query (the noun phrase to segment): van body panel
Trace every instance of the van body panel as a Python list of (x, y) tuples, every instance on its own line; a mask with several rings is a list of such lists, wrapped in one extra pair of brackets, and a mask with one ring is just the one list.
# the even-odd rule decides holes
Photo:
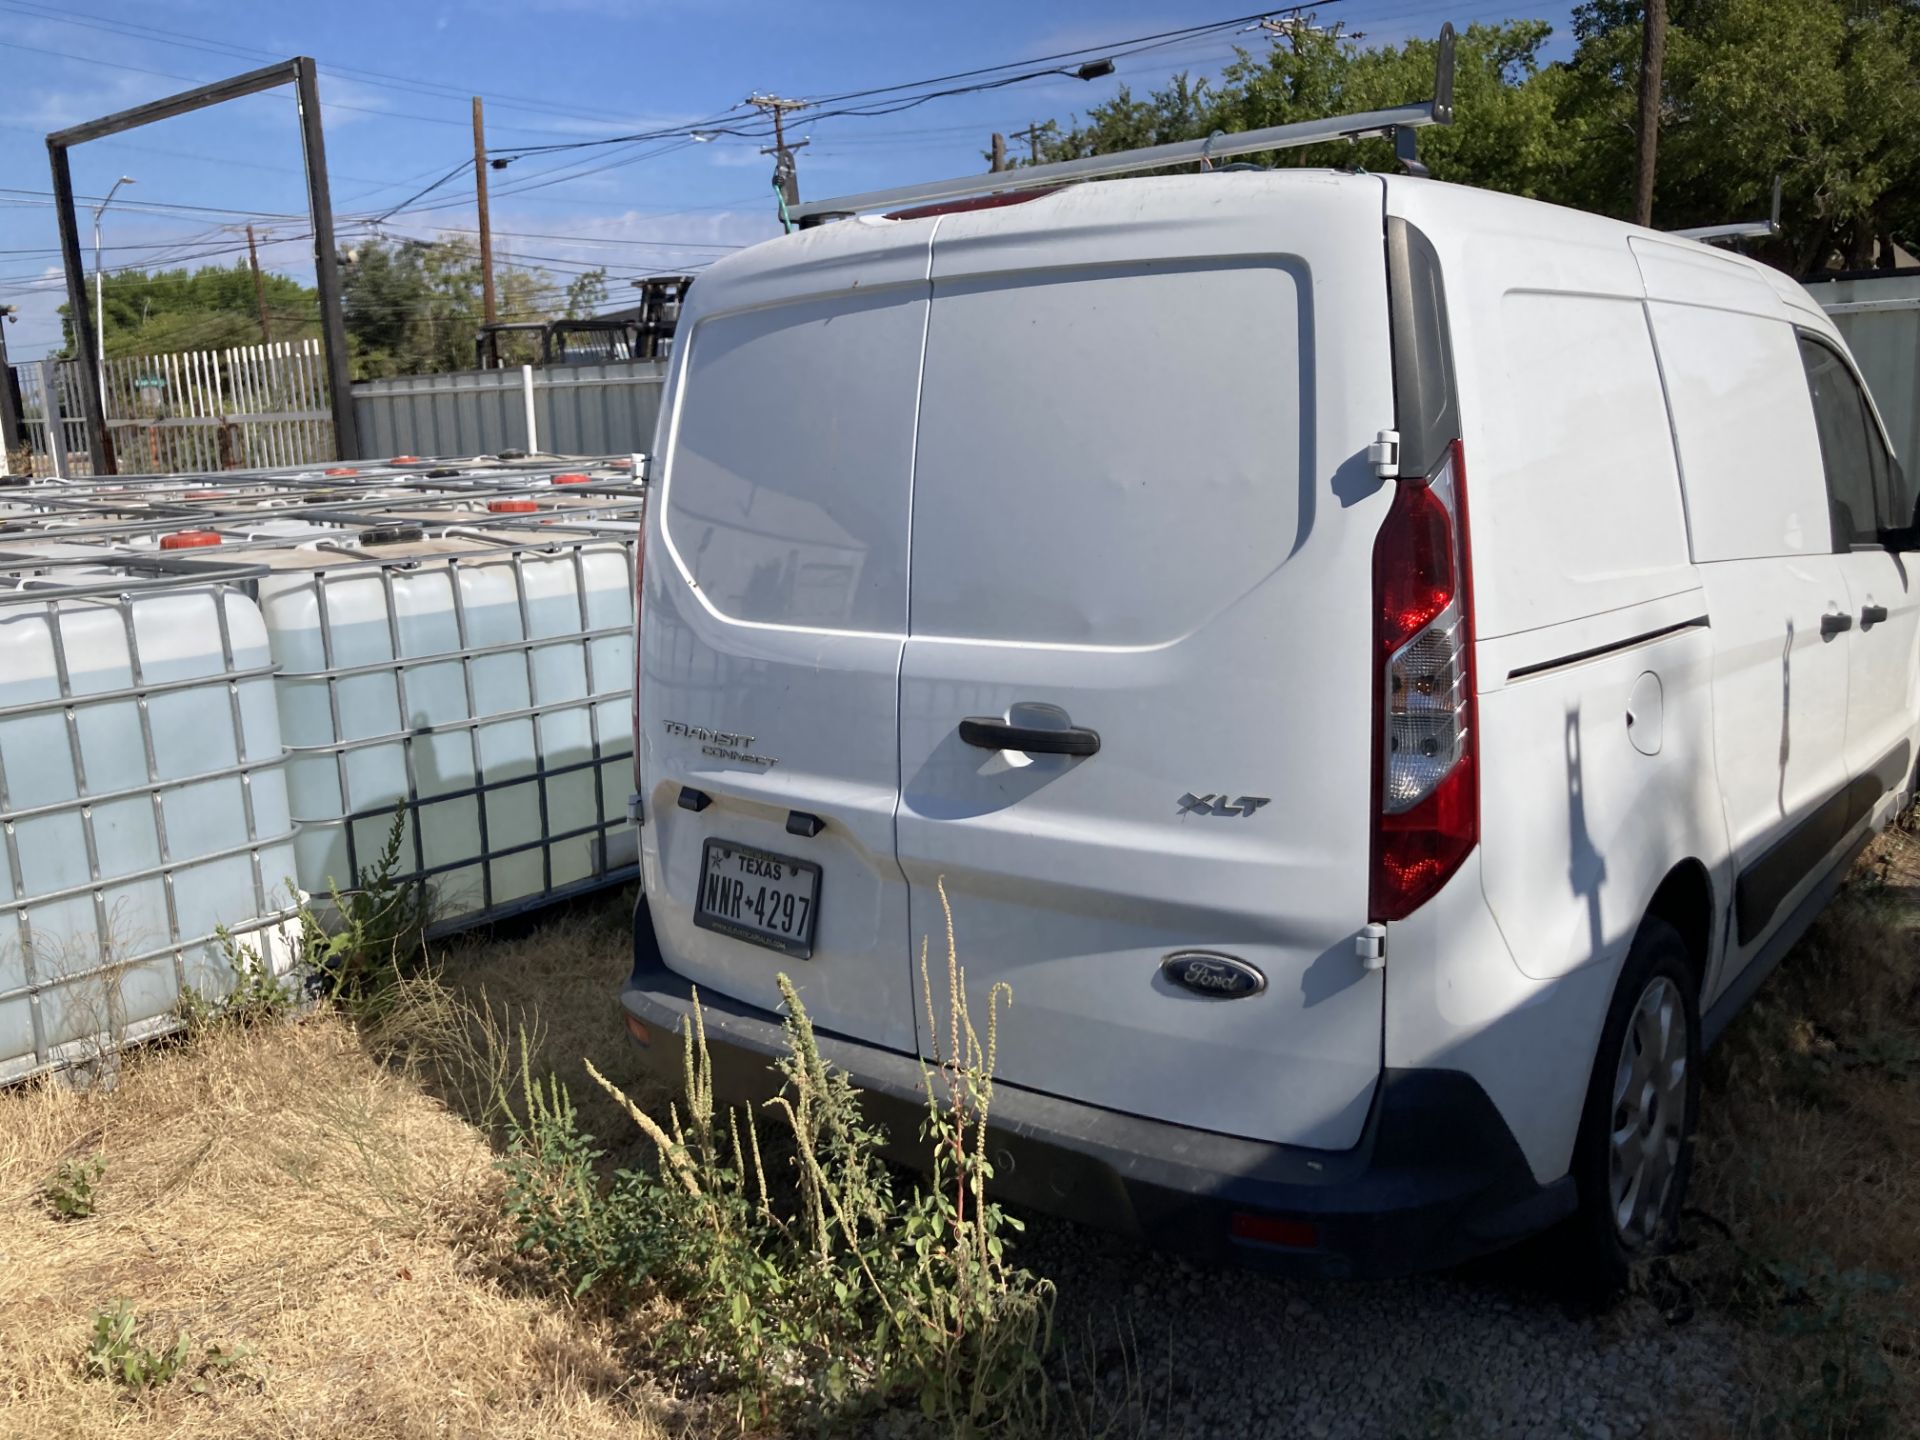
[[(894, 851), (898, 673), (906, 626), (913, 431), (927, 312), (928, 226), (889, 230), (858, 226), (802, 236), (771, 269), (717, 264), (690, 298), (661, 427), (659, 488), (649, 508), (636, 740), (644, 803), (643, 859), (661, 944), (679, 972), (702, 987), (771, 1009), (780, 1006), (777, 976), (786, 971), (824, 1027), (905, 1050), (915, 1045), (906, 891)], [(693, 923), (707, 840), (730, 842), (821, 866), (811, 957), (800, 960)], [(815, 836), (788, 833), (794, 812), (823, 822)], [(697, 810), (680, 805), (686, 789), (705, 803)]]
[(1768, 277), (1767, 268), (1720, 250), (1693, 241), (1633, 233), (1627, 242), (1650, 300), (1771, 318), (1785, 318), (1783, 290)]
[[(1917, 509), (1869, 397), (1843, 345), (1834, 338), (1812, 334), (1803, 326), (1797, 344), (1805, 369), (1812, 424), (1818, 435), (1831, 511), (1834, 550), (1855, 624), (1844, 636), (1850, 660), (1845, 760), (1855, 791), (1850, 808), (1857, 810), (1903, 788), (1913, 770), (1912, 744), (1915, 714), (1916, 642), (1920, 640), (1920, 607), (1911, 555), (1920, 539), (1911, 532)], [(1889, 548), (1890, 536), (1907, 532), (1897, 543), (1909, 553)]]
[[(1495, 691), (1481, 691), (1479, 710), (1486, 773), (1481, 794), (1485, 894), (1520, 969), (1548, 979), (1600, 962), (1619, 964), (1661, 881), (1677, 859), (1723, 855), (1727, 838), (1713, 778), (1713, 635), (1701, 619), (1702, 600), (1697, 591), (1679, 606), (1667, 602), (1611, 615), (1610, 642), (1535, 660)], [(1690, 607), (1692, 616), (1667, 617)]]
[[(1659, 881), (1678, 857), (1725, 855), (1725, 829), (1712, 788), (1711, 670), (1705, 599), (1689, 553), (1685, 510), (1640, 275), (1620, 225), (1575, 212), (1398, 177), (1389, 181), (1389, 211), (1423, 227), (1445, 266), (1471, 520), (1481, 785), (1478, 875), (1513, 968), (1535, 981), (1618, 967)], [(1423, 964), (1407, 947), (1424, 929), (1393, 926), (1388, 967), (1390, 1066), (1403, 978)], [(1480, 962), (1456, 949), (1457, 971), (1478, 976)]]
[(1538, 1180), (1546, 1182), (1566, 1175), (1590, 1068), (1621, 959), (1617, 953), (1550, 979), (1527, 974), (1483, 895), (1485, 868), (1478, 853), (1435, 896), (1411, 916), (1387, 926), (1390, 980), (1384, 1044), (1386, 1066), (1441, 1069), (1471, 1075), (1493, 1099)]
[(1388, 179), (1388, 212), (1422, 228), (1439, 255), (1445, 275), (1471, 516), (1476, 634), (1481, 642), (1683, 593), (1695, 587), (1671, 448), (1644, 314), (1641, 278), (1617, 223), (1570, 210), (1409, 177)]
[(1712, 619), (1714, 768), (1732, 856), (1734, 913), (1725, 959), (1709, 985), (1713, 994), (1730, 982), (1821, 875), (1844, 841), (1827, 807), (1849, 783), (1845, 744), (1849, 688), (1847, 636), (1823, 632), (1823, 617), (1848, 613), (1848, 593), (1832, 537), (1818, 443), (1791, 317), (1773, 289), (1740, 263), (1710, 254), (1673, 259), (1677, 246), (1634, 241), (1652, 292), (1683, 295), (1690, 284), (1717, 306), (1654, 298), (1649, 304), (1688, 509), (1692, 545)]
[(1679, 458), (1694, 560), (1702, 566), (1725, 560), (1830, 556), (1832, 545), (1820, 455), (1793, 329), (1776, 305), (1771, 317), (1656, 301), (1649, 304)]
[[(912, 891), (913, 935), (934, 937), (933, 1035), (945, 1035), (944, 882), (976, 1024), (996, 983), (1012, 988), (997, 1030), (999, 1074), (1073, 1100), (1252, 1138), (1336, 1150), (1357, 1142), (1379, 1076), (1382, 979), (1356, 959), (1353, 940), (1365, 921), (1370, 770), (1370, 553), (1389, 496), (1364, 459), (1367, 445), (1393, 419), (1379, 179), (1327, 175), (1307, 184), (1250, 175), (1197, 211), (1180, 181), (1124, 181), (943, 221), (934, 246), (934, 291), (915, 483), (912, 630), (902, 663), (899, 852)], [(1084, 758), (977, 748), (957, 731), (967, 716), (1094, 729), (1100, 750)], [(1179, 988), (1161, 967), (1186, 948), (1228, 954), (1265, 976), (1260, 993), (1227, 1001)]]

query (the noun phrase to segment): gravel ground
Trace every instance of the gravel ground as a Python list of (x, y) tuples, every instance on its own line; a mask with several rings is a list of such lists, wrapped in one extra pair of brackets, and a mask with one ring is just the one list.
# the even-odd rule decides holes
[(1074, 1373), (1061, 1383), (1076, 1404), (1112, 1416), (1125, 1407), (1136, 1411), (1119, 1432), (1198, 1437), (1527, 1437), (1586, 1437), (1590, 1440), (1731, 1433), (1742, 1390), (1733, 1373), (1740, 1350), (1735, 1332), (1707, 1319), (1670, 1327), (1651, 1304), (1629, 1300), (1605, 1315), (1585, 1313), (1540, 1288), (1538, 1258), (1503, 1258), (1447, 1275), (1392, 1282), (1298, 1281), (1240, 1271), (1200, 1267), (1061, 1222), (1032, 1217), (1019, 1259), (1060, 1285), (1057, 1321)]

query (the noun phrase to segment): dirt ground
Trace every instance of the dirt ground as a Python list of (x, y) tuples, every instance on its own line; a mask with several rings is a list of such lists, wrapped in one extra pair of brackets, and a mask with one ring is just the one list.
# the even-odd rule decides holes
[[(531, 1283), (511, 1250), (484, 1091), (396, 1061), (377, 1035), (325, 1013), (295, 1023), (223, 1029), (128, 1056), (116, 1085), (91, 1094), (54, 1082), (0, 1094), (0, 1436), (643, 1437), (739, 1433), (738, 1415), (674, 1400), (638, 1363), (640, 1318), (615, 1321)], [(1912, 1295), (1920, 1257), (1920, 844), (1898, 834), (1875, 846), (1851, 884), (1711, 1059), (1686, 1247), (1611, 1315), (1582, 1314), (1511, 1263), (1379, 1287), (1299, 1287), (1257, 1276), (1205, 1274), (1056, 1222), (1036, 1223), (1025, 1253), (1058, 1281), (1070, 1385), (1116, 1392), (1111, 1434), (1920, 1435)], [(609, 897), (521, 929), (448, 945), (438, 957), (451, 988), (533, 1042), (534, 1068), (557, 1070), (619, 1164), (643, 1154), (630, 1125), (583, 1075), (586, 1056), (622, 1085), (637, 1081), (614, 996), (629, 959), (624, 897)], [(133, 1387), (89, 1370), (97, 1318), (126, 1304), (136, 1348), (185, 1357), (167, 1383)], [(1191, 1337), (1217, 1327), (1263, 1338), (1244, 1369), (1281, 1378), (1242, 1394), (1190, 1370)], [(90, 1216), (58, 1219), (48, 1189), (97, 1161)]]

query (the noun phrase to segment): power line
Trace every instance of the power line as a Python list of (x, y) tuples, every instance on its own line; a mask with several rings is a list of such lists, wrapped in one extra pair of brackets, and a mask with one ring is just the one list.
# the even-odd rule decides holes
[[(189, 32), (127, 22), (95, 14), (29, 3), (24, 0), (0, 0), (0, 8), (50, 21), (116, 34), (137, 34), (175, 47), (244, 58), (282, 59), (279, 52), (263, 50)], [(328, 63), (324, 71), (358, 83), (419, 94), (431, 98), (466, 98), (469, 92), (445, 83)], [(605, 116), (532, 97), (497, 92), (485, 98), (505, 108), (552, 114), (566, 118), (605, 122)], [(564, 133), (523, 126), (503, 127), (541, 133)]]
[[(167, 215), (176, 211), (233, 216), (242, 220), (306, 220), (305, 215), (288, 212), (270, 212), (176, 202), (156, 202), (117, 197), (115, 202), (117, 209), (143, 213), (152, 212)], [(53, 203), (52, 191), (0, 186), (0, 196), (28, 197), (18, 203), (50, 207)], [(80, 203), (102, 202), (104, 196), (76, 194), (73, 198)]]
[[(196, 86), (209, 83), (206, 77), (190, 76), (171, 71), (107, 60), (63, 50), (25, 45), (13, 40), (0, 40), (0, 47), (79, 62), (87, 65), (125, 71), (175, 80)], [(322, 107), (352, 111), (393, 119), (404, 119), (440, 124), (458, 124), (462, 122), (323, 99)], [(262, 94), (236, 97), (241, 100), (273, 98)]]
[[(1251, 24), (1274, 15), (1293, 14), (1312, 7), (1303, 3), (1076, 49), (1027, 60), (1009, 62), (946, 75), (797, 101), (781, 101), (783, 109), (815, 108), (814, 122), (847, 116), (866, 117), (899, 113), (939, 99), (993, 90), (1068, 72), (1060, 68), (1042, 69), (1027, 68), (1098, 53), (1110, 58), (1128, 56)], [(517, 148), (503, 155), (510, 160), (533, 155), (686, 136), (703, 139), (718, 135), (751, 140), (779, 139), (775, 121), (730, 121), (724, 113), (709, 121), (619, 136)], [(850, 105), (846, 102), (885, 96), (898, 97), (871, 105)], [(960, 79), (973, 83), (928, 90)], [(1318, 4), (1339, 4), (1343, 0), (1318, 0)], [(1020, 71), (1009, 76), (996, 73), (1005, 70)]]
[(376, 216), (370, 223), (377, 224), (394, 214), (402, 210), (465, 172), (470, 161), (464, 158), (445, 173), (411, 196)]

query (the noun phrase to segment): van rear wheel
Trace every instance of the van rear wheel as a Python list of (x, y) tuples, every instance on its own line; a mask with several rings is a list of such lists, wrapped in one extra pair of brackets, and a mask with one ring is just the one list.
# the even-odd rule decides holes
[(1632, 1263), (1661, 1252), (1672, 1240), (1690, 1170), (1699, 1081), (1699, 1024), (1694, 977), (1685, 943), (1669, 923), (1649, 916), (1636, 935), (1609, 1011), (1591, 1079), (1574, 1158), (1580, 1208), (1573, 1225), (1584, 1276), (1598, 1296), (1609, 1297), (1623, 1289)]

